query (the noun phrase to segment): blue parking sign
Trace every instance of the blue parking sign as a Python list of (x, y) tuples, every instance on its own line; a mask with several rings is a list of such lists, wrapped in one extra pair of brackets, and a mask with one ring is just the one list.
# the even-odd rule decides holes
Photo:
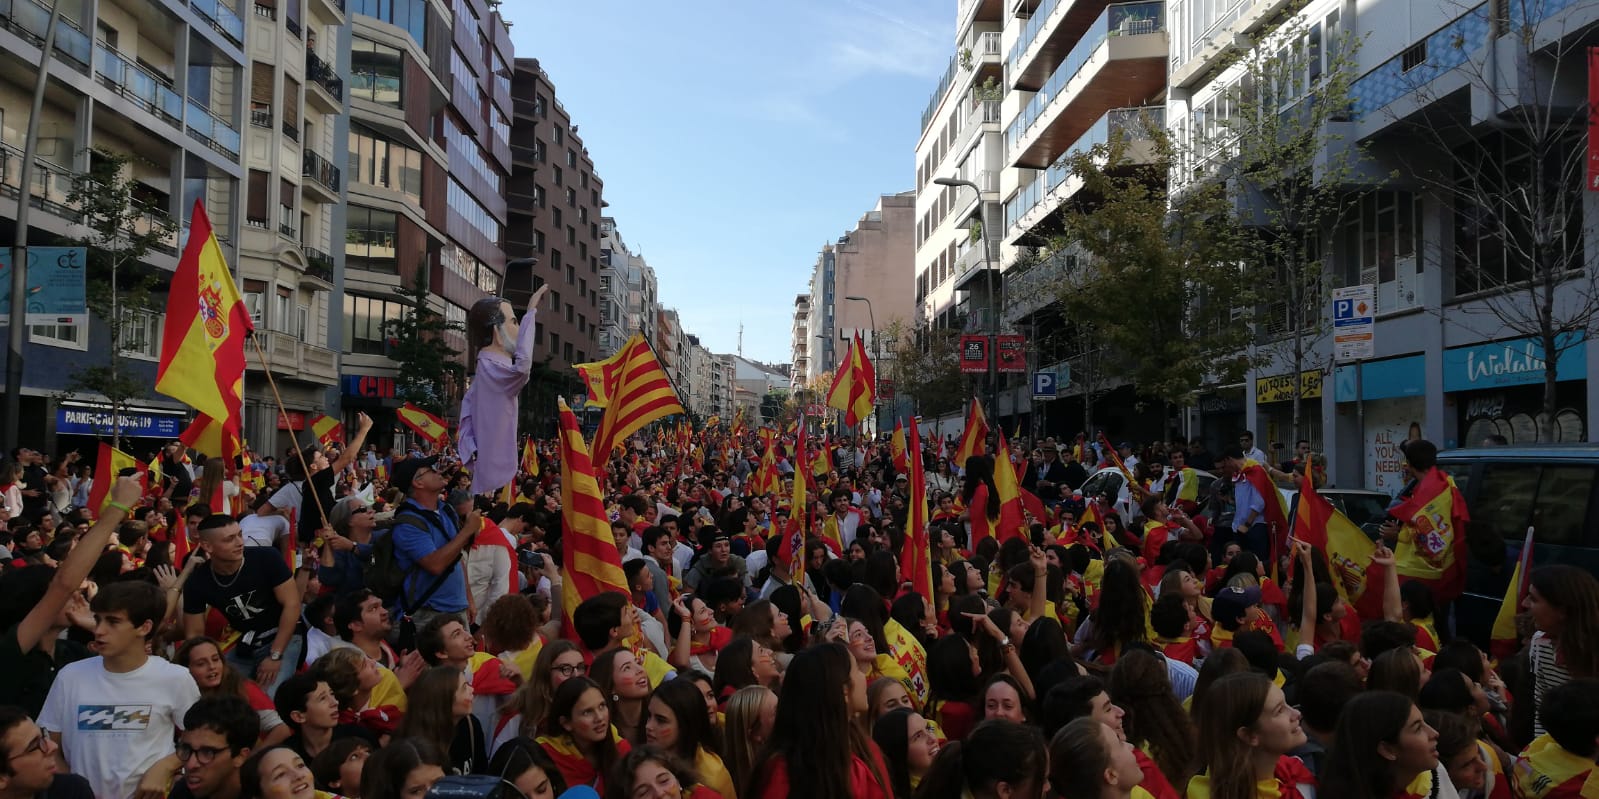
[(1033, 399), (1054, 399), (1057, 395), (1057, 382), (1056, 375), (1050, 371), (1038, 371), (1033, 374)]

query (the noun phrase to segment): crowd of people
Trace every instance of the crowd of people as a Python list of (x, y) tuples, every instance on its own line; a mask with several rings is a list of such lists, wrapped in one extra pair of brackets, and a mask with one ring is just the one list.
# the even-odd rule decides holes
[[(482, 493), (448, 451), (419, 446), (377, 453), (365, 415), (348, 441), (233, 465), (172, 446), (151, 457), (160, 477), (94, 474), (73, 453), (54, 461), (24, 448), (0, 465), (0, 631), (0, 797), (417, 799), (452, 785), (454, 795), (639, 799), (966, 799), (1257, 799), (1561, 799), (1599, 795), (1599, 581), (1579, 568), (1547, 564), (1531, 572), (1516, 645), (1496, 658), (1452, 632), (1448, 598), (1382, 568), (1380, 611), (1361, 616), (1311, 544), (1269, 547), (1259, 488), (1241, 473), (1264, 457), (1248, 438), (1213, 455), (1189, 441), (1106, 449), (1087, 441), (1015, 441), (1016, 465), (980, 453), (958, 463), (953, 438), (898, 457), (888, 436), (797, 446), (789, 436), (701, 431), (687, 448), (649, 431), (601, 461), (601, 489), (626, 590), (573, 596), (570, 570), (604, 567), (562, 548), (575, 533), (562, 501), (560, 446), (543, 441), (510, 490)], [(915, 501), (926, 501), (932, 595), (915, 591), (904, 567)], [(997, 471), (1013, 467), (1030, 502), (1020, 529), (999, 525)], [(1124, 469), (1127, 497), (1084, 498), (1078, 489), (1096, 468)], [(1273, 477), (1326, 472), (1307, 443)], [(1371, 561), (1391, 568), (1404, 520), (1386, 526)], [(1417, 480), (1434, 465), (1432, 444), (1406, 446), (1406, 473)], [(921, 460), (926, 499), (913, 495), (905, 458)], [(1219, 475), (1207, 492), (1191, 484), (1197, 464)], [(781, 475), (777, 491), (750, 488), (771, 467)], [(102, 507), (88, 508), (94, 480), (109, 482)], [(806, 508), (791, 509), (794, 481), (805, 483)], [(790, 518), (803, 525), (803, 551), (793, 550)]]

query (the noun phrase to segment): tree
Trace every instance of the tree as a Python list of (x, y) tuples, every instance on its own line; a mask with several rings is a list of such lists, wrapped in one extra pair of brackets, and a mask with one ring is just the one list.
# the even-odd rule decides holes
[(897, 394), (910, 398), (914, 405), (914, 415), (932, 417), (939, 416), (961, 409), (969, 396), (966, 380), (959, 367), (959, 330), (920, 326), (912, 327), (895, 318), (884, 332), (885, 343), (892, 356), (882, 374), (892, 380)]
[(463, 324), (448, 321), (426, 304), (430, 294), (427, 279), (427, 265), (425, 259), (420, 263), (412, 287), (396, 290), (410, 302), (410, 310), (400, 317), (385, 321), (385, 332), (389, 340), (388, 356), (398, 366), (397, 397), (436, 414), (445, 414), (454, 402), (458, 388), (464, 385), (465, 370), (460, 351), (452, 347), (444, 337), (447, 332), (464, 330)]
[(89, 172), (74, 176), (66, 205), (79, 210), (79, 222), (87, 234), (69, 240), (71, 245), (86, 248), (86, 299), (89, 312), (105, 326), (110, 338), (103, 362), (81, 368), (70, 375), (65, 396), (82, 391), (103, 395), (110, 406), (112, 447), (121, 448), (121, 416), (130, 401), (146, 397), (149, 379), (128, 372), (120, 362), (131, 344), (143, 344), (146, 333), (141, 316), (157, 311), (151, 295), (159, 280), (156, 271), (143, 261), (153, 248), (172, 239), (178, 225), (132, 178), (133, 157), (97, 148), (91, 152)]
[[(1454, 286), (1444, 285), (1441, 299), (1452, 302), (1465, 294), (1479, 300), (1432, 308), (1447, 322), (1471, 329), (1471, 318), (1485, 316), (1513, 334), (1538, 341), (1543, 351), (1543, 388), (1540, 439), (1544, 441), (1557, 411), (1556, 383), (1562, 357), (1599, 331), (1599, 272), (1585, 240), (1584, 190), (1597, 188), (1587, 178), (1586, 126), (1593, 110), (1585, 101), (1588, 89), (1584, 58), (1595, 28), (1556, 31), (1546, 42), (1539, 39), (1539, 25), (1570, 4), (1546, 0), (1488, 4), (1460, 12), (1460, 23), (1429, 39), (1429, 61), (1400, 75), (1404, 85), (1427, 110), (1424, 120), (1398, 117), (1391, 103), (1372, 110), (1400, 123), (1401, 144), (1420, 142), (1437, 156), (1431, 159), (1403, 159), (1407, 174), (1454, 212), (1455, 232), (1451, 251), (1434, 253), (1443, 265), (1453, 261)], [(1448, 71), (1457, 71), (1479, 102), (1458, 103), (1439, 96), (1430, 81)], [(1467, 38), (1469, 30), (1483, 38)]]
[(1054, 292), (1070, 325), (1066, 343), (1074, 363), (1073, 379), (1085, 390), (1085, 426), (1092, 428), (1093, 397), (1116, 377), (1131, 383), (1139, 394), (1168, 403), (1188, 403), (1207, 378), (1235, 381), (1248, 366), (1249, 328), (1233, 321), (1233, 307), (1253, 294), (1246, 270), (1240, 269), (1244, 241), (1229, 212), (1226, 194), (1220, 185), (1200, 185), (1178, 194), (1168, 192), (1167, 179), (1174, 152), (1172, 141), (1160, 126), (1133, 121), (1103, 144), (1068, 157), (1069, 170), (1082, 188), (1061, 214), (1062, 235), (1052, 243), (1046, 266), (1055, 276)]
[(1197, 175), (1178, 173), (1181, 178), (1197, 177), (1183, 194), (1221, 188), (1245, 241), (1242, 261), (1247, 282), (1261, 287), (1257, 329), (1261, 358), (1278, 353), (1292, 368), (1292, 440), (1300, 439), (1303, 371), (1331, 368), (1316, 360), (1329, 328), (1327, 310), (1337, 278), (1327, 267), (1333, 236), (1359, 212), (1361, 195), (1376, 189), (1383, 177), (1371, 174), (1365, 145), (1347, 138), (1356, 45), (1354, 38), (1328, 31), (1325, 69), (1322, 32), (1292, 21), (1271, 29), (1240, 57), (1236, 80), (1223, 96), (1232, 110), (1216, 122), (1214, 133), (1195, 135), (1195, 151), (1186, 154)]

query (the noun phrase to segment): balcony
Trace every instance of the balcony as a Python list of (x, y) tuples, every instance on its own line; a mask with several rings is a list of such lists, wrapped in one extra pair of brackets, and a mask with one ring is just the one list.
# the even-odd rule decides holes
[(1077, 2), (1070, 0), (1043, 0), (1024, 23), (1006, 58), (1005, 65), (1007, 87), (1032, 91), (1042, 85), (1053, 70), (1069, 53), (1070, 48), (1082, 38), (1106, 7), (1104, 0)]
[(334, 258), (329, 254), (312, 247), (307, 246), (301, 248), (307, 263), (305, 275), (311, 278), (325, 283), (331, 288), (333, 281)]
[[(12, 31), (37, 47), (42, 47), (50, 15), (50, 8), (34, 0), (0, 0), (0, 25)], [(53, 46), (54, 51), (80, 72), (88, 73), (92, 55), (92, 43), (89, 36), (64, 16), (59, 18)]]
[(256, 2), (254, 5), (254, 13), (257, 18), (262, 20), (273, 21), (277, 20), (277, 12), (275, 6), (269, 6)]
[(1164, 88), (1167, 40), (1164, 25), (1164, 2), (1143, 2), (1108, 6), (1012, 123), (1007, 133), (1006, 148), (1013, 166), (1041, 169), (1049, 165), (1087, 130), (1106, 110), (1156, 96)]
[(1130, 148), (1123, 155), (1132, 163), (1150, 163), (1154, 155), (1147, 132), (1164, 128), (1164, 106), (1113, 109), (1105, 114), (1029, 185), (1006, 203), (1004, 221), (1007, 240), (1021, 234), (1048, 215), (1077, 190), (1076, 181), (1072, 180), (1070, 161), (1077, 154), (1090, 152), (1094, 147), (1107, 144), (1117, 135), (1124, 136)]
[(314, 0), (320, 4), (328, 15), (340, 20), (344, 18), (346, 11), (346, 0)]
[(300, 138), (300, 130), (293, 122), (286, 118), (283, 121), (280, 127), (282, 134), (287, 140), (298, 143)]
[(344, 80), (338, 76), (332, 66), (321, 60), (314, 52), (306, 50), (306, 77), (308, 84), (318, 88), (326, 96), (318, 98), (318, 92), (312, 92), (309, 96), (314, 99), (322, 99), (326, 111), (337, 113), (342, 110)]
[(233, 10), (217, 0), (192, 0), (191, 6), (201, 18), (210, 23), (213, 28), (237, 45), (243, 42), (244, 23)]
[[(33, 207), (71, 223), (76, 223), (82, 218), (70, 198), (79, 173), (35, 156), (30, 196)], [(0, 195), (14, 200), (20, 196), (22, 155), (22, 150), (0, 143)], [(128, 227), (128, 233), (141, 236), (160, 230), (172, 223), (169, 215), (149, 208), (133, 218)], [(179, 231), (174, 224), (172, 230), (153, 244), (155, 250), (171, 255), (177, 254)]]
[(984, 133), (998, 131), (998, 125), (1001, 121), (1001, 101), (978, 99), (975, 92), (967, 96), (965, 104), (970, 110), (950, 152), (957, 161), (967, 150), (972, 141)]
[(1277, 18), (1288, 6), (1289, 0), (1223, 0), (1224, 8), (1217, 8), (1214, 19), (1205, 30), (1192, 36), (1184, 53), (1181, 43), (1170, 55), (1170, 86), (1175, 87), (1189, 87), (1214, 70), (1230, 55), (1243, 52), (1253, 46), (1257, 32)]
[(320, 195), (319, 200), (329, 203), (337, 203), (339, 199), (341, 170), (330, 161), (309, 149), (303, 152), (301, 175), (309, 180), (302, 181), (302, 187), (306, 190)]
[(1056, 252), (1024, 269), (1005, 273), (1005, 305), (1001, 312), (1002, 319), (1008, 323), (1015, 323), (1055, 302), (1060, 292), (1062, 281), (1076, 269), (1081, 261), (1080, 254), (1073, 252)]
[(251, 126), (270, 130), (273, 126), (273, 110), (271, 104), (252, 102), (250, 114)]
[[(258, 330), (256, 334), (262, 342), (267, 362), (274, 374), (281, 377), (303, 380), (330, 386), (338, 383), (337, 354), (327, 348), (305, 343), (292, 334), (274, 330)], [(251, 357), (247, 362), (247, 368), (255, 373), (263, 370), (259, 359)]]
[(241, 135), (235, 128), (213, 115), (206, 107), (191, 99), (186, 102), (185, 125), (189, 134), (218, 152), (237, 160), (241, 145)]
[(102, 85), (134, 103), (173, 127), (182, 127), (183, 103), (181, 96), (171, 88), (166, 78), (148, 70), (118, 51), (98, 42), (95, 46), (97, 77)]
[(920, 130), (926, 131), (929, 121), (937, 110), (945, 94), (949, 89), (960, 67), (959, 54), (951, 56), (945, 72), (939, 81), (935, 90), (930, 97), (926, 108), (921, 116)]

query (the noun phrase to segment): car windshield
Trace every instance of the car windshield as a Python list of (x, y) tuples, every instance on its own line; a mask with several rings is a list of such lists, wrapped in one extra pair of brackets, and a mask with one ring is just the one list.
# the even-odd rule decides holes
[(1380, 520), (1386, 516), (1388, 501), (1386, 497), (1379, 495), (1359, 493), (1343, 495), (1339, 497), (1345, 515), (1357, 526)]

